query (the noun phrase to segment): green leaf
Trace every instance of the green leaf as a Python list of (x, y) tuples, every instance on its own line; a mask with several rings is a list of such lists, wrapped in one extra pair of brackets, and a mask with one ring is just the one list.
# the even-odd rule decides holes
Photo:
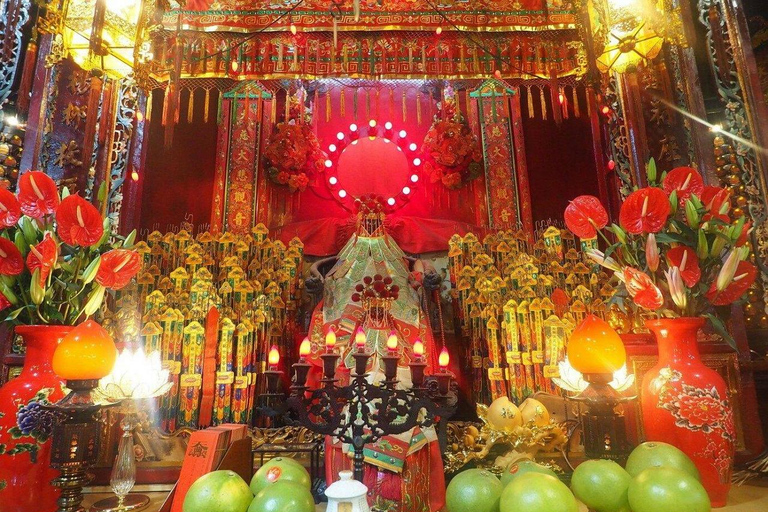
[(90, 283), (96, 277), (99, 267), (100, 267), (101, 255), (98, 255), (86, 268), (83, 272), (82, 278), (84, 284)]
[(126, 248), (131, 248), (134, 246), (137, 233), (136, 229), (133, 229), (128, 235), (125, 239), (123, 243), (123, 247)]
[(30, 308), (33, 306), (24, 306), (12, 311), (6, 318), (5, 321), (12, 321), (16, 319), (21, 313), (24, 309)]
[(107, 197), (107, 183), (106, 181), (102, 181), (100, 185), (97, 197), (98, 201), (103, 205)]
[(29, 245), (26, 241), (24, 234), (21, 230), (17, 230), (14, 236), (14, 243), (19, 251), (24, 255), (25, 257), (29, 250)]
[(677, 191), (673, 190), (669, 197), (670, 207), (671, 211), (671, 215), (675, 215), (677, 211), (678, 205)]
[(69, 196), (70, 194), (69, 188), (65, 186), (65, 187), (62, 188), (61, 193), (61, 200), (62, 200)]
[(45, 292), (44, 285), (41, 284), (40, 273), (40, 269), (38, 268), (33, 271), (30, 287), (30, 295), (32, 300), (34, 304), (39, 305), (43, 302), (45, 296)]
[(24, 235), (24, 238), (28, 245), (33, 245), (37, 240), (37, 229), (33, 222), (28, 216), (23, 216), (19, 221), (19, 225)]
[(662, 244), (679, 243), (688, 245), (688, 240), (683, 235), (675, 233), (657, 233), (656, 238), (657, 242)]
[(647, 165), (646, 172), (649, 183), (653, 184), (656, 180), (657, 176), (657, 168), (655, 160), (652, 156)]
[(100, 247), (108, 241), (111, 235), (111, 221), (107, 216), (103, 221), (103, 234), (101, 238), (98, 242), (94, 247), (96, 248)]
[(716, 333), (720, 335), (735, 351), (738, 351), (735, 340), (728, 331), (725, 325), (720, 318), (715, 315), (711, 313), (704, 314), (704, 316), (709, 319), (709, 320)]

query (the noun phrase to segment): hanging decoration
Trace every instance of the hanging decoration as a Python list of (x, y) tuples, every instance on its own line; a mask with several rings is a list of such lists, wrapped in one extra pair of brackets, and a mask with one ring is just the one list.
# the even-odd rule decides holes
[(451, 87), (447, 87), (445, 91), (445, 100), (436, 116), (432, 126), (425, 137), (422, 149), (425, 155), (424, 169), (426, 174), (430, 175), (432, 182), (440, 182), (448, 189), (458, 189), (480, 176), (482, 169), (482, 152), (478, 141), (466, 120), (457, 107), (455, 94)]
[(304, 191), (311, 180), (315, 175), (323, 172), (324, 164), (326, 157), (312, 128), (312, 112), (304, 106), (302, 90), (293, 95), (286, 95), (286, 120), (276, 125), (275, 130), (270, 137), (264, 152), (265, 165), (269, 179), (274, 184), (288, 187), (291, 192)]

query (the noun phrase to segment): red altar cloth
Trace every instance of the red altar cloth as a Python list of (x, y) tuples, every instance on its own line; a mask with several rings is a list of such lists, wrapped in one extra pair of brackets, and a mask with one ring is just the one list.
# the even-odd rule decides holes
[[(485, 235), (486, 229), (468, 223), (446, 219), (434, 219), (395, 215), (387, 217), (385, 224), (387, 232), (406, 253), (417, 254), (446, 250), (449, 238), (456, 233), (462, 236), (469, 232), (476, 233), (481, 240)], [(337, 254), (355, 231), (355, 217), (343, 218), (324, 218), (310, 221), (296, 222), (273, 230), (270, 236), (281, 239), (286, 245), (293, 237), (299, 237), (304, 244), (304, 253), (313, 256), (327, 256)]]
[[(368, 488), (368, 501), (370, 505), (376, 504), (378, 509), (388, 512), (439, 512), (445, 506), (445, 477), (439, 443), (434, 441), (406, 458), (402, 473), (398, 474), (369, 464), (365, 465), (363, 482)], [(342, 445), (333, 443), (326, 437), (326, 477), (328, 485), (337, 480), (339, 471), (352, 469), (353, 459), (342, 451)]]

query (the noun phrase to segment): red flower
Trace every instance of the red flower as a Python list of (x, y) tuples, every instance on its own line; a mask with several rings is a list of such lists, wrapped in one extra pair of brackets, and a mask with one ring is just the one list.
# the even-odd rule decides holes
[(57, 260), (58, 252), (58, 246), (52, 237), (50, 232), (46, 232), (42, 241), (36, 245), (30, 247), (30, 251), (27, 257), (26, 263), (30, 273), (34, 273), (35, 269), (40, 269), (40, 278), (41, 284), (46, 282), (51, 271)]
[(54, 213), (60, 201), (57, 187), (53, 180), (43, 172), (39, 171), (30, 171), (21, 176), (18, 187), (19, 188), (18, 197), (21, 211), (28, 216), (38, 219), (46, 215)]
[(659, 232), (665, 224), (670, 212), (670, 207), (668, 197), (661, 189), (654, 187), (647, 187), (631, 193), (621, 206), (619, 219), (621, 227), (630, 234), (651, 233)]
[(713, 397), (707, 395), (701, 396), (697, 395), (681, 394), (678, 398), (679, 415), (688, 422), (691, 426), (701, 428), (706, 427), (710, 428), (720, 423), (722, 419), (724, 407), (723, 403), (719, 400)]
[(650, 310), (655, 310), (659, 308), (663, 305), (664, 300), (660, 290), (653, 282), (649, 276), (641, 271), (630, 267), (625, 267), (622, 273), (617, 272), (617, 276), (623, 281), (629, 294), (637, 305)]
[(748, 240), (749, 232), (751, 228), (752, 220), (747, 220), (743, 226), (742, 230), (738, 238), (735, 243), (735, 247), (740, 247), (746, 244), (747, 240)]
[(583, 195), (577, 197), (571, 201), (565, 210), (564, 216), (566, 224), (569, 230), (581, 239), (595, 238), (597, 234), (596, 230), (604, 228), (608, 222), (608, 214), (598, 198), (590, 195)]
[(21, 253), (14, 243), (7, 239), (0, 236), (0, 275), (18, 275), (24, 270), (24, 261)]
[(5, 227), (9, 227), (15, 225), (18, 221), (21, 215), (21, 207), (16, 197), (11, 192), (4, 188), (0, 188), (0, 226)]
[(10, 301), (6, 298), (4, 294), (0, 293), (0, 311), (4, 310), (11, 306), (11, 305)]
[(670, 267), (675, 266), (679, 268), (683, 282), (691, 289), (699, 281), (701, 274), (697, 255), (694, 249), (686, 246), (678, 246), (667, 251), (666, 256), (667, 263)]
[(77, 195), (70, 195), (63, 200), (59, 206), (56, 213), (57, 231), (61, 239), (67, 244), (88, 247), (97, 243), (103, 235), (103, 222), (99, 211), (88, 201)]
[(141, 268), (141, 263), (139, 255), (137, 252), (125, 249), (115, 249), (106, 253), (101, 256), (101, 262), (95, 279), (97, 283), (107, 288), (117, 290), (125, 287)]
[[(726, 189), (712, 186), (704, 186), (700, 198), (707, 211), (701, 219), (706, 222), (714, 217), (726, 223), (730, 223), (730, 219), (727, 212), (730, 208), (729, 200), (730, 196), (730, 192)], [(723, 213), (719, 212), (722, 208), (726, 211)], [(723, 208), (725, 206), (728, 208)]]
[(706, 296), (712, 304), (720, 306), (729, 304), (741, 298), (748, 289), (754, 282), (757, 276), (757, 269), (752, 263), (745, 261), (740, 261), (733, 279), (719, 294), (717, 290), (717, 282), (713, 282), (706, 294)]
[(665, 177), (662, 184), (664, 191), (667, 195), (671, 195), (672, 191), (677, 191), (677, 196), (680, 204), (684, 204), (687, 199), (693, 194), (700, 196), (704, 189), (704, 185), (702, 177), (695, 169), (688, 167), (679, 167), (670, 171)]

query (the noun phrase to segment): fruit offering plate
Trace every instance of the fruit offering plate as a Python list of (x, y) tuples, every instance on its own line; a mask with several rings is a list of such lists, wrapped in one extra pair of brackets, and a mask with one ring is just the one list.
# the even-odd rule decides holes
[(537, 456), (559, 452), (567, 445), (566, 429), (561, 425), (554, 422), (539, 424), (532, 420), (510, 429), (499, 429), (492, 427), (487, 418), (488, 406), (478, 404), (477, 413), (481, 424), (466, 422), (448, 422), (448, 442), (445, 457), (445, 471), (449, 474), (455, 473), (470, 464), (476, 467), (488, 470), (496, 474), (501, 474), (505, 468), (522, 458), (533, 459)]

